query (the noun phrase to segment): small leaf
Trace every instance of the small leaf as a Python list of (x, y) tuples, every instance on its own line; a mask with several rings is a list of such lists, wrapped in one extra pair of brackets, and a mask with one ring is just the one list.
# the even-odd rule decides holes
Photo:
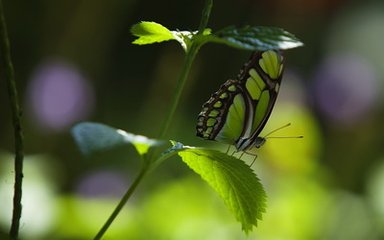
[(131, 33), (135, 36), (139, 38), (133, 41), (133, 44), (144, 45), (144, 44), (148, 44), (157, 43), (170, 40), (176, 40), (172, 32), (168, 29), (160, 24), (154, 22), (150, 22), (144, 21), (137, 24), (133, 25), (131, 29)]
[(263, 51), (271, 49), (288, 49), (298, 47), (304, 45), (301, 41), (292, 34), (280, 28), (275, 27), (257, 26), (246, 26), (242, 28), (237, 28), (232, 26), (224, 29), (206, 37), (208, 41), (226, 44), (233, 47), (248, 50), (256, 50)]
[(116, 129), (106, 125), (98, 123), (87, 122), (83, 122), (76, 125), (72, 128), (71, 132), (78, 146), (83, 154), (88, 155), (95, 152), (112, 148), (118, 146), (132, 144), (140, 155), (147, 153), (150, 147), (161, 144), (162, 142), (154, 139), (150, 139), (144, 136), (132, 134), (124, 131), (120, 129)]
[(173, 146), (169, 148), (164, 151), (163, 150), (162, 156), (166, 157), (167, 159), (168, 157), (168, 155), (172, 155), (185, 148), (186, 148), (182, 143), (172, 140), (170, 140), (170, 141), (172, 145)]
[(164, 161), (176, 155), (178, 152), (191, 147), (187, 146), (185, 146), (181, 143), (173, 140), (170, 140), (172, 147), (169, 148), (162, 152), (160, 156), (156, 160), (156, 164), (158, 165)]
[(184, 162), (204, 179), (214, 190), (218, 192), (228, 208), (233, 212), (237, 220), (241, 222), (243, 230), (247, 233), (252, 230), (252, 226), (257, 226), (257, 219), (262, 220), (262, 213), (265, 212), (266, 200), (266, 195), (262, 185), (257, 177), (250, 167), (243, 162), (236, 158), (215, 150), (196, 148), (184, 148), (178, 152)]
[(187, 51), (191, 45), (192, 39), (196, 34), (198, 32), (184, 31), (172, 31), (172, 32), (174, 36), (175, 40), (177, 40), (185, 51)]

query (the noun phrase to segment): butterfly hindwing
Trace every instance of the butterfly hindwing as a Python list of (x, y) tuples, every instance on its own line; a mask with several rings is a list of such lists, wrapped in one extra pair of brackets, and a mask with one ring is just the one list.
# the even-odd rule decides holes
[(236, 80), (227, 80), (211, 97), (203, 106), (198, 118), (197, 128), (197, 135), (205, 139), (214, 140), (234, 145), (240, 151), (246, 150), (254, 146), (258, 147), (258, 136), (268, 120), (277, 97), (283, 69), (283, 59), (280, 51), (269, 50), (262, 52), (255, 52), (241, 70)]

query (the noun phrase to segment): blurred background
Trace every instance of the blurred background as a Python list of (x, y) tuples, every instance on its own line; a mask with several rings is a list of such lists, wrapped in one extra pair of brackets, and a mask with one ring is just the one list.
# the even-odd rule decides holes
[[(281, 27), (294, 34), (305, 43), (304, 47), (285, 51), (287, 65), (279, 97), (264, 134), (290, 122), (292, 126), (277, 132), (273, 136), (291, 136), (304, 135), (303, 139), (269, 139), (264, 147), (258, 151), (259, 157), (252, 167), (263, 183), (268, 196), (267, 211), (259, 225), (248, 237), (243, 234), (240, 226), (214, 191), (176, 157), (164, 163), (140, 187), (106, 234), (106, 239), (384, 239), (384, 115), (383, 100), (384, 52), (382, 43), (384, 36), (384, 3), (378, 0), (355, 1), (341, 0), (284, 0), (262, 1), (239, 0), (235, 1), (215, 1), (208, 25), (215, 31), (230, 25), (269, 25)], [(86, 158), (81, 155), (70, 135), (70, 128), (79, 121), (96, 121), (137, 134), (156, 137), (170, 102), (184, 54), (176, 42), (145, 46), (131, 45), (130, 26), (142, 20), (158, 22), (171, 29), (196, 30), (199, 24), (203, 1), (156, 1), (114, 0), (110, 1), (38, 0), (33, 1), (3, 0), (20, 96), (22, 102), (26, 153), (21, 232), (22, 239), (90, 239), (98, 231), (138, 172), (140, 161), (132, 148), (121, 147)], [(198, 139), (195, 135), (196, 118), (202, 105), (225, 80), (235, 77), (251, 53), (220, 45), (208, 44), (201, 49), (194, 64), (169, 135), (186, 145), (209, 146), (225, 150), (227, 146)], [(5, 82), (0, 80), (0, 239), (8, 232), (12, 207), (13, 171), (12, 166), (13, 136)]]

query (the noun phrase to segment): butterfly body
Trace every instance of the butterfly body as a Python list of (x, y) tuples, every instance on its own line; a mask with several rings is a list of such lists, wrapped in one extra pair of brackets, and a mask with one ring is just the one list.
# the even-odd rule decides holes
[(267, 121), (272, 111), (280, 86), (283, 69), (283, 58), (280, 51), (270, 50), (266, 51), (253, 53), (249, 61), (244, 65), (236, 79), (227, 80), (211, 97), (207, 102), (203, 104), (202, 109), (198, 117), (197, 128), (197, 136), (207, 139), (227, 143), (235, 146), (238, 151), (245, 151), (254, 147), (259, 147), (264, 144), (265, 139), (259, 136)]

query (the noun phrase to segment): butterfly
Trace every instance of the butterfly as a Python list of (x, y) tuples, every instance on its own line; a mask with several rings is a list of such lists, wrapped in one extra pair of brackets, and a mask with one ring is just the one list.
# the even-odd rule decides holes
[(203, 104), (201, 112), (199, 113), (196, 128), (196, 135), (205, 139), (226, 143), (235, 146), (238, 151), (246, 151), (254, 147), (259, 148), (266, 142), (265, 138), (259, 136), (269, 118), (275, 103), (280, 87), (284, 65), (284, 59), (281, 50), (255, 51), (242, 68), (236, 79), (230, 79), (220, 86), (219, 90), (214, 93), (207, 102)]

